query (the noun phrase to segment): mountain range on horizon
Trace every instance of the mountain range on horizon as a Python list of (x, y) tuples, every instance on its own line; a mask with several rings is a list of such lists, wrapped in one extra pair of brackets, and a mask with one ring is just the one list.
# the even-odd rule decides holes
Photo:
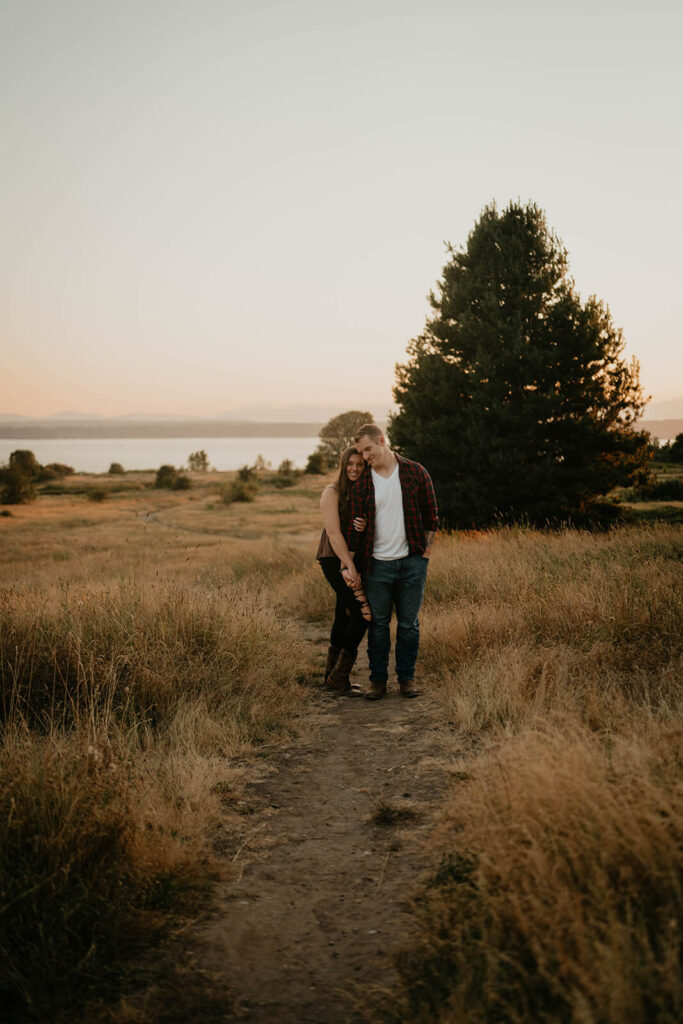
[[(182, 422), (220, 421), (239, 422), (324, 422), (346, 409), (329, 404), (299, 403), (276, 405), (266, 403), (246, 405), (213, 413), (200, 414), (176, 413), (157, 413), (139, 412), (116, 415), (75, 411), (66, 411), (45, 415), (35, 415), (0, 413), (0, 422), (8, 423), (31, 422), (48, 422), (57, 423), (61, 421), (76, 422), (80, 421), (161, 422), (169, 421)], [(649, 403), (642, 418), (644, 422), (664, 419), (683, 418), (683, 394), (671, 399)], [(388, 408), (381, 409), (377, 402), (360, 402), (356, 407), (371, 412), (377, 421), (384, 421), (392, 410)]]

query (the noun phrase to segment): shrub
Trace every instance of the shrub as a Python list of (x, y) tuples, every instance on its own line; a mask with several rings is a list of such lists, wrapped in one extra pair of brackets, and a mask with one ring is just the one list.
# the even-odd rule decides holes
[(237, 470), (238, 480), (244, 482), (249, 482), (255, 480), (257, 476), (257, 471), (255, 467), (251, 467), (245, 464)]
[(124, 468), (122, 464), (118, 462), (111, 462), (108, 472), (111, 475), (121, 475), (125, 473)]
[(0, 470), (0, 503), (9, 505), (26, 503), (34, 500), (36, 496), (35, 488), (31, 479), (18, 464), (11, 465), (7, 468)]
[(307, 457), (308, 458), (304, 473), (322, 475), (328, 471), (328, 463), (324, 451), (317, 449)]
[(161, 488), (172, 489), (175, 485), (178, 478), (178, 472), (175, 467), (169, 464), (163, 464), (157, 471), (154, 486), (156, 488)]
[(683, 477), (664, 479), (659, 479), (653, 474), (645, 479), (640, 485), (626, 490), (622, 493), (623, 500), (632, 501), (673, 500), (683, 500)]
[(683, 500), (683, 477), (657, 481), (646, 489), (647, 498), (653, 500)]
[(254, 502), (257, 489), (255, 485), (239, 479), (227, 484), (221, 489), (220, 494), (223, 504), (229, 505), (235, 502)]
[(100, 503), (107, 499), (109, 496), (109, 490), (103, 487), (92, 487), (86, 493), (87, 499), (93, 502)]
[(10, 454), (9, 463), (10, 468), (19, 468), (27, 477), (35, 477), (40, 470), (40, 465), (33, 452), (29, 450), (16, 450)]
[(49, 466), (46, 465), (41, 467), (35, 478), (37, 483), (49, 482), (60, 479), (60, 475), (53, 469)]
[(183, 474), (178, 474), (176, 479), (171, 489), (178, 491), (183, 490), (187, 490), (191, 489), (192, 485), (192, 481), (187, 475)]
[(282, 489), (295, 486), (296, 480), (292, 476), (286, 475), (279, 475), (274, 477), (272, 481), (273, 486), (279, 489)]
[(40, 468), (36, 478), (39, 481), (50, 481), (74, 474), (75, 472), (74, 468), (65, 464), (57, 463), (50, 463)]

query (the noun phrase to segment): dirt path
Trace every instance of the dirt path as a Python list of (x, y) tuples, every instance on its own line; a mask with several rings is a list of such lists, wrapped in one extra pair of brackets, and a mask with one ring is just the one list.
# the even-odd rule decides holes
[[(232, 857), (242, 868), (238, 878), (220, 887), (216, 912), (201, 934), (205, 953), (203, 966), (240, 995), (228, 1020), (285, 1024), (338, 1024), (361, 1019), (354, 1008), (368, 986), (390, 984), (393, 976), (392, 953), (409, 942), (410, 919), (405, 905), (429, 859), (424, 844), (447, 777), (446, 736), (437, 727), (436, 712), (428, 695), (407, 701), (392, 689), (381, 702), (320, 696), (315, 699), (308, 737), (263, 763), (262, 776), (248, 787), (246, 798), (254, 810), (242, 846)], [(372, 818), (383, 804), (404, 814), (397, 825), (380, 824)], [(367, 686), (367, 660), (364, 656), (355, 670), (354, 681)], [(322, 650), (325, 638), (315, 637)]]

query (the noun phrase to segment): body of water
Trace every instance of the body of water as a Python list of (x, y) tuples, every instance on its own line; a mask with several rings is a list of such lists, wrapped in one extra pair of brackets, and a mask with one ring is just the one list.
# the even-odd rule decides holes
[(77, 472), (106, 473), (112, 461), (121, 463), (125, 470), (156, 470), (161, 464), (169, 464), (179, 467), (186, 465), (189, 454), (202, 449), (206, 452), (211, 466), (219, 470), (234, 470), (245, 464), (252, 465), (259, 454), (276, 469), (285, 458), (291, 460), (297, 468), (304, 468), (309, 454), (313, 452), (319, 443), (319, 437), (300, 437), (118, 438), (76, 439), (0, 439), (0, 464), (7, 463), (11, 452), (20, 449), (30, 449), (41, 464), (62, 463), (73, 467)]

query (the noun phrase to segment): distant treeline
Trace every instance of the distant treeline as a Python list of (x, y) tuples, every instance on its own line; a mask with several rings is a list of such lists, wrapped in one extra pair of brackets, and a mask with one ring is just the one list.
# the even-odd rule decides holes
[(121, 421), (116, 419), (108, 420), (58, 420), (31, 420), (0, 423), (0, 438), (47, 439), (154, 438), (200, 437), (312, 437), (318, 434), (323, 424), (319, 422), (265, 422), (210, 420)]

